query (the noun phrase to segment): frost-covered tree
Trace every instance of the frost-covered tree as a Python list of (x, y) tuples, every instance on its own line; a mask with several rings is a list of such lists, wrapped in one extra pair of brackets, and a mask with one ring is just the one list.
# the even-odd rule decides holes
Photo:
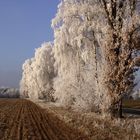
[(55, 96), (59, 102), (65, 105), (73, 105), (73, 106), (91, 110), (94, 106), (96, 109), (98, 105), (98, 101), (97, 86), (97, 80), (95, 80), (95, 75), (97, 75), (97, 58), (96, 54), (98, 50), (94, 46), (94, 42), (96, 42), (96, 39), (94, 35), (93, 28), (95, 23), (91, 21), (93, 21), (93, 16), (95, 12), (92, 7), (96, 8), (94, 4), (97, 2), (91, 1), (65, 0), (60, 3), (56, 17), (53, 19), (52, 23), (55, 33), (54, 47), (55, 67), (56, 71), (57, 69), (58, 75), (54, 80)]
[(53, 99), (52, 97), (53, 91), (53, 85), (52, 81), (54, 76), (54, 72), (53, 65), (54, 61), (52, 52), (52, 48), (53, 48), (51, 43), (44, 43), (40, 48), (36, 49), (34, 58), (28, 60), (27, 59), (23, 65), (23, 74), (20, 88), (22, 96), (28, 97), (32, 99), (45, 99), (49, 101)]
[[(135, 64), (139, 62), (139, 58), (135, 56), (139, 48), (138, 42), (139, 38), (139, 15), (137, 11), (137, 0), (94, 0), (63, 0), (59, 6), (57, 15), (53, 21), (53, 25), (55, 32), (55, 42), (54, 40), (55, 50), (54, 55), (56, 59), (55, 66), (58, 72), (58, 77), (55, 82), (55, 87), (56, 91), (55, 94), (57, 98), (63, 102), (75, 104), (79, 103), (81, 107), (85, 103), (86, 105), (89, 99), (90, 105), (87, 107), (97, 106), (104, 113), (109, 113), (113, 116), (117, 114), (119, 107), (120, 102), (123, 96), (131, 92), (134, 86), (134, 80)], [(86, 92), (89, 90), (91, 92)]]
[(27, 73), (30, 73), (30, 69), (29, 69), (31, 66), (30, 67), (31, 63), (31, 59), (30, 61), (29, 59), (25, 61), (22, 67), (23, 73), (22, 74), (22, 78), (20, 82), (20, 96), (24, 98), (28, 98), (30, 96), (28, 95), (29, 89), (29, 81), (28, 82), (27, 77), (29, 80), (30, 77), (31, 76)]
[(138, 14), (137, 7), (137, 0), (110, 0), (112, 1), (105, 0), (101, 0), (100, 3), (101, 3), (101, 7), (104, 11), (105, 15), (105, 19), (104, 22), (106, 25), (106, 31), (102, 30), (103, 33), (107, 36), (103, 38), (104, 40), (104, 45), (100, 47), (105, 47), (105, 56), (107, 64), (105, 71), (106, 78), (105, 82), (105, 86), (107, 90), (107, 94), (110, 98), (110, 104), (109, 108), (105, 108), (110, 112), (112, 116), (118, 116), (119, 108), (122, 99), (124, 95), (129, 94), (132, 90), (134, 86), (134, 73), (136, 70), (135, 66), (136, 67), (139, 61), (140, 60), (138, 55), (136, 55), (138, 51), (140, 48), (140, 44), (138, 43), (140, 35), (139, 33), (140, 25), (140, 15)]

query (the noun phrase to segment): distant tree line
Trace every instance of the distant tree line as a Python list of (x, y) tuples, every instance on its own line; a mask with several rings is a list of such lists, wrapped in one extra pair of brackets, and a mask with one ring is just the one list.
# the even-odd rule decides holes
[(19, 98), (20, 97), (19, 90), (14, 88), (0, 88), (0, 98)]

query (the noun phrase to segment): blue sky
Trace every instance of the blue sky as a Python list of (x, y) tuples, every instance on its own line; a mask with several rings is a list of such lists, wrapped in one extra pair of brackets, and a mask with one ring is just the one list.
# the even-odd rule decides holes
[(51, 20), (55, 15), (57, 10), (57, 6), (59, 2), (59, 0), (0, 0), (0, 88), (1, 86), (14, 87), (18, 87), (20, 79), (21, 79), (22, 68), (21, 68), (23, 63), (27, 58), (31, 58), (34, 54), (34, 49), (40, 46), (40, 44), (44, 42), (45, 41), (52, 41), (53, 39), (53, 31), (51, 28)]

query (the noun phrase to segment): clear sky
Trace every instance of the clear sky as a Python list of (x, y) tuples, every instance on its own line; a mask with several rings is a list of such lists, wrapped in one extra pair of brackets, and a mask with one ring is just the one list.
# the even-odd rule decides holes
[(53, 39), (53, 31), (51, 28), (51, 20), (55, 15), (57, 10), (57, 6), (59, 2), (59, 0), (0, 0), (0, 88), (1, 86), (12, 87), (17, 87), (19, 86), (19, 82), (21, 78), (22, 65), (24, 61), (28, 58), (31, 58), (34, 54), (34, 49), (38, 47), (45, 41), (52, 41)]

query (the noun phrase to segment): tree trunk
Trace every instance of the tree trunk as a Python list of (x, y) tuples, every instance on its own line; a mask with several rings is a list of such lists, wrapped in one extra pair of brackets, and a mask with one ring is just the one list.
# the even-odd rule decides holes
[(122, 111), (122, 99), (120, 99), (120, 100), (112, 105), (109, 112), (114, 119), (114, 117), (117, 118), (123, 118)]

